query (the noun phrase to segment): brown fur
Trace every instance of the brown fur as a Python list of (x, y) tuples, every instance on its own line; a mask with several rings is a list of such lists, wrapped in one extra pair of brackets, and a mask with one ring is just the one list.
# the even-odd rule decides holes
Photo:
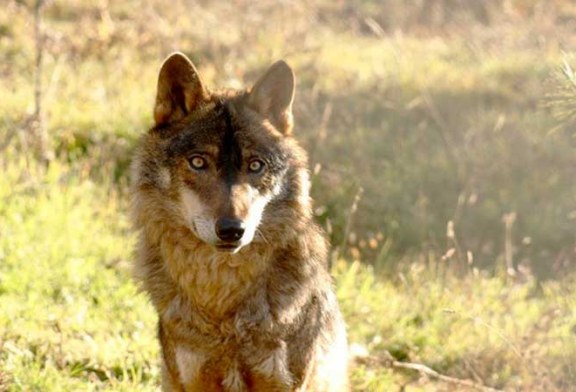
[[(276, 63), (250, 91), (211, 93), (204, 87), (194, 66), (182, 54), (174, 54), (166, 60), (160, 72), (155, 112), (156, 126), (143, 136), (134, 163), (133, 210), (134, 222), (140, 233), (135, 273), (159, 314), (159, 336), (163, 357), (163, 391), (347, 391), (345, 330), (326, 267), (327, 243), (319, 227), (312, 222), (306, 155), (292, 136), (292, 105), (294, 82), (292, 72), (284, 62)], [(214, 217), (231, 216), (245, 221), (258, 220), (253, 239), (232, 253), (220, 251), (200, 237), (198, 228), (190, 223), (190, 211), (209, 214)], [(226, 144), (226, 127), (233, 129), (241, 160), (236, 163), (233, 180), (224, 180), (220, 163)], [(200, 145), (210, 167), (202, 172), (191, 170), (187, 155)], [(259, 175), (249, 174), (245, 158), (258, 153), (266, 163), (266, 171)], [(253, 212), (258, 204), (265, 204), (260, 215)]]

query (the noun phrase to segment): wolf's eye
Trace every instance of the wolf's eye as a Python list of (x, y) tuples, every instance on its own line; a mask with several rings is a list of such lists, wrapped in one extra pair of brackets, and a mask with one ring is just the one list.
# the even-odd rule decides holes
[(191, 168), (197, 170), (202, 170), (206, 168), (207, 167), (207, 163), (205, 159), (200, 156), (196, 155), (188, 159), (188, 162)]
[(259, 160), (254, 160), (250, 162), (249, 167), (248, 167), (250, 172), (255, 173), (259, 173), (263, 170), (265, 165), (264, 162), (263, 162)]

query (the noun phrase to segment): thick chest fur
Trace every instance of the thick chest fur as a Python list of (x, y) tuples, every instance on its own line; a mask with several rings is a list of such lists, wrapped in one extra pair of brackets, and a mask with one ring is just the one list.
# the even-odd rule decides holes
[(266, 391), (347, 391), (346, 377), (347, 349), (344, 325), (337, 309), (333, 307), (335, 300), (331, 291), (314, 296), (293, 312), (294, 316), (285, 323), (279, 321), (271, 304), (264, 305), (255, 312), (254, 304), (260, 300), (251, 298), (233, 316), (218, 323), (199, 312), (192, 311), (192, 307), (180, 298), (175, 298), (172, 305), (161, 315), (159, 335), (163, 353), (165, 391), (214, 391), (225, 392)]
[[(345, 391), (347, 386), (342, 382), (346, 371), (346, 343), (344, 327), (337, 310), (329, 307), (335, 302), (330, 292), (313, 296), (293, 313), (294, 317), (281, 323), (275, 313), (272, 305), (264, 305), (255, 313), (253, 304), (260, 300), (248, 299), (246, 307), (239, 307), (238, 312), (228, 319), (223, 320), (217, 325), (212, 323), (203, 314), (191, 312), (182, 300), (174, 300), (175, 306), (164, 313), (161, 317), (159, 334), (165, 363), (166, 380), (171, 380), (175, 384), (164, 390), (187, 391), (218, 391), (222, 392), (269, 391)], [(336, 379), (339, 385), (331, 385)]]
[[(291, 341), (296, 337), (304, 342), (298, 332), (306, 332), (312, 342), (314, 332), (302, 327), (307, 315), (318, 311), (321, 300), (312, 288), (322, 281), (313, 269), (300, 266), (298, 260), (304, 260), (293, 249), (275, 253), (267, 247), (252, 246), (236, 257), (216, 253), (207, 247), (180, 238), (175, 231), (165, 231), (155, 247), (149, 246), (149, 241), (143, 241), (139, 261), (139, 273), (160, 315), (160, 337), (168, 378), (184, 386), (173, 390), (200, 391), (291, 390), (303, 377), (305, 362), (311, 354)], [(286, 265), (286, 257), (293, 260), (291, 265)]]
[(274, 391), (287, 391), (292, 390), (296, 383), (302, 378), (302, 374), (294, 374), (291, 368), (290, 357), (287, 343), (281, 339), (269, 339), (265, 342), (252, 336), (241, 336), (225, 335), (208, 337), (204, 335), (204, 340), (200, 343), (196, 337), (182, 335), (177, 326), (174, 330), (167, 322), (166, 331), (161, 332), (165, 359), (171, 379), (181, 385), (179, 390), (190, 391), (223, 391), (238, 392), (251, 390)]
[(314, 329), (310, 330), (305, 320), (318, 320), (321, 299), (307, 285), (313, 283), (308, 281), (295, 282), (285, 275), (282, 285), (274, 284), (276, 275), (281, 272), (272, 264), (262, 269), (263, 273), (251, 275), (239, 266), (224, 263), (220, 260), (210, 260), (211, 266), (204, 266), (207, 271), (200, 273), (185, 272), (186, 279), (179, 276), (176, 293), (169, 301), (161, 301), (167, 305), (160, 309), (160, 334), (165, 360), (172, 379), (182, 384), (183, 391), (244, 391), (251, 390), (274, 391), (288, 391), (302, 383), (306, 366), (314, 352), (312, 344), (299, 345), (307, 340), (311, 343), (316, 339)]

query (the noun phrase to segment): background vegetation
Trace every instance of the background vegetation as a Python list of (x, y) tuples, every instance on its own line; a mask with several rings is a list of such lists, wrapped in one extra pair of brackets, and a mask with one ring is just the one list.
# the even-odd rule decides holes
[(567, 0), (395, 0), (214, 2), (204, 1), (48, 1), (39, 8), (33, 0), (8, 0), (0, 14), (0, 167), (0, 391), (156, 390), (158, 378), (154, 312), (130, 280), (132, 236), (126, 216), (129, 160), (137, 137), (149, 127), (157, 73), (161, 60), (173, 50), (182, 50), (194, 60), (209, 86), (234, 87), (249, 85), (271, 62), (283, 57), (294, 67), (299, 81), (295, 109), (298, 135), (310, 152), (317, 217), (330, 233), (333, 246), (333, 269), (355, 356), (352, 373), (354, 391), (452, 391), (466, 388), (389, 366), (385, 358), (423, 363), (449, 376), (505, 390), (532, 391), (569, 391), (576, 382), (576, 291), (574, 287), (576, 202), (575, 159), (576, 78), (570, 68), (576, 25), (576, 5)]

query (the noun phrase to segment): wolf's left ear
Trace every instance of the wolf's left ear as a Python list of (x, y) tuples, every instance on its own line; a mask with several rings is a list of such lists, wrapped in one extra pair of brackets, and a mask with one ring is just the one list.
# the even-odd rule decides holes
[(189, 59), (182, 53), (176, 52), (168, 57), (163, 63), (159, 74), (157, 90), (157, 95), (154, 110), (154, 118), (157, 125), (176, 121), (184, 117), (198, 108), (199, 104), (207, 98), (207, 93), (195, 67)]
[(288, 134), (291, 132), (293, 124), (292, 108), (295, 86), (295, 80), (293, 71), (284, 61), (280, 60), (272, 65), (265, 74), (256, 82), (249, 95), (248, 101), (249, 105), (272, 123), (281, 133)]

